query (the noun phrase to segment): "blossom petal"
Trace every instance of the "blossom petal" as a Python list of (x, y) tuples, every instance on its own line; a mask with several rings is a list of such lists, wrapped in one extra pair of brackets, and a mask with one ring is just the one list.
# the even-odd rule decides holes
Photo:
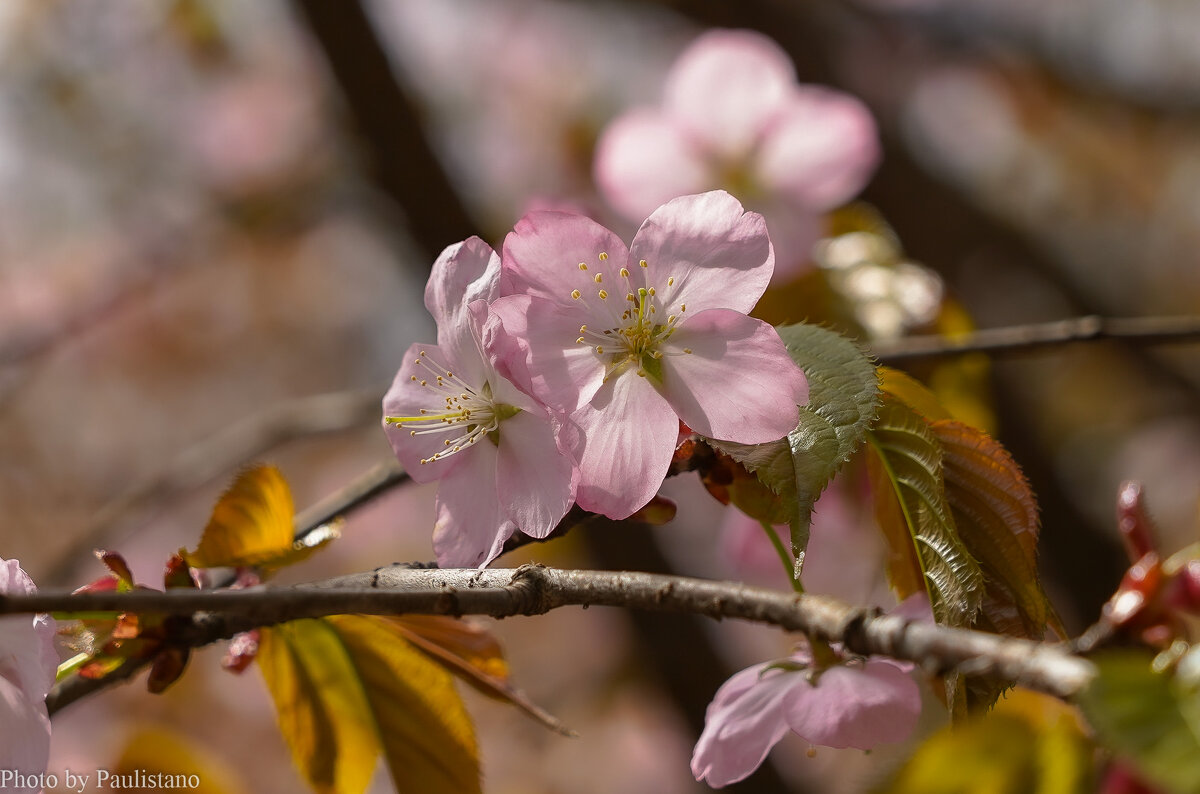
[(569, 509), (574, 500), (579, 473), (571, 458), (564, 454), (556, 440), (554, 427), (549, 416), (523, 411), (501, 422), (499, 436), (497, 488), (502, 508), (521, 531), (533, 537), (544, 538), (552, 531)]
[(498, 372), (557, 412), (570, 413), (589, 400), (600, 386), (604, 375), (604, 364), (591, 346), (575, 343), (586, 318), (549, 300), (523, 295), (497, 299), (490, 308), (501, 324), (502, 331), (490, 325), (488, 345)]
[[(0, 769), (17, 771), (24, 775), (39, 776), (46, 771), (49, 755), (51, 726), (44, 700), (34, 701), (28, 697), (29, 693), (16, 684), (0, 676)], [(26, 794), (35, 794), (42, 790), (38, 784), (30, 787), (15, 786), (7, 790)]]
[[(19, 687), (31, 701), (43, 701), (55, 682), (58, 663), (58, 656), (54, 646), (56, 623), (50, 615), (16, 615), (0, 619), (0, 675)], [(20, 567), (18, 560), (0, 560), (0, 593), (27, 595), (37, 593), (32, 579)]]
[(433, 546), (440, 567), (483, 567), (498, 555), (516, 527), (505, 515), (497, 492), (498, 452), (496, 445), (485, 439), (454, 457), (461, 460), (451, 471), (442, 477), (436, 500), (436, 521), (433, 536)]
[[(579, 290), (584, 299), (582, 304), (591, 306), (606, 315), (612, 313), (596, 298), (599, 288), (594, 279), (599, 274), (607, 274), (615, 279), (616, 271), (628, 264), (628, 251), (624, 243), (612, 232), (586, 216), (547, 211), (534, 211), (523, 216), (504, 240), (500, 281), (500, 295), (527, 294), (560, 303), (572, 304), (572, 291)], [(588, 269), (580, 270), (580, 262)], [(600, 253), (607, 255), (602, 262)]]
[(795, 87), (785, 108), (771, 124), (758, 153), (755, 166), (757, 180), (771, 191), (788, 197), (795, 205), (817, 211), (832, 209), (850, 200), (863, 188), (879, 161), (881, 154), (874, 120), (864, 104), (853, 96), (817, 86)]
[(630, 257), (633, 261), (646, 260), (649, 283), (655, 286), (660, 304), (670, 313), (678, 313), (680, 304), (685, 304), (689, 313), (711, 308), (727, 308), (747, 313), (754, 307), (770, 280), (774, 266), (774, 255), (763, 216), (745, 210), (735, 198), (724, 191), (711, 191), (703, 194), (677, 198), (657, 209), (643, 224), (633, 240)]
[(663, 394), (682, 420), (701, 435), (748, 444), (764, 443), (781, 438), (796, 428), (799, 418), (798, 405), (807, 401), (808, 389), (805, 375), (793, 362), (774, 328), (760, 320), (727, 310), (713, 309), (696, 315), (680, 325), (672, 337), (663, 360)]
[(465, 317), (468, 304), (477, 300), (490, 301), (497, 297), (500, 271), (500, 259), (484, 241), (475, 236), (445, 248), (433, 265), (425, 290), (425, 305), (437, 324), (438, 345), (449, 350), (452, 359), (472, 354), (473, 341)]
[(712, 161), (706, 158), (694, 139), (668, 116), (657, 110), (641, 109), (624, 114), (607, 127), (597, 143), (594, 164), (595, 179), (604, 196), (617, 211), (630, 219), (640, 221), (665, 202), (678, 196), (697, 193), (716, 186), (719, 178)]
[(697, 780), (705, 780), (711, 787), (722, 787), (748, 777), (765, 759), (769, 751), (786, 733), (788, 728), (783, 709), (785, 697), (791, 688), (804, 682), (803, 673), (766, 669), (765, 665), (759, 664), (736, 673), (717, 692), (706, 713), (705, 727), (693, 753), (691, 769)]
[(667, 79), (664, 98), (667, 109), (718, 154), (727, 159), (745, 157), (753, 147), (766, 124), (787, 96), (795, 81), (794, 67), (786, 53), (768, 37), (748, 31), (716, 30), (700, 36), (676, 61)]
[(579, 462), (580, 472), (577, 501), (582, 508), (616, 519), (627, 517), (650, 501), (665, 478), (678, 436), (678, 418), (666, 401), (647, 380), (628, 370), (602, 385), (589, 404), (584, 406), (571, 417), (583, 432), (584, 443)]
[(889, 660), (870, 660), (861, 668), (840, 665), (829, 668), (820, 675), (815, 687), (806, 684), (788, 692), (784, 710), (787, 722), (793, 731), (811, 743), (829, 747), (870, 749), (880, 744), (906, 740), (915, 728), (921, 707), (920, 690), (910, 676)]
[[(421, 417), (421, 409), (432, 410), (440, 408), (439, 399), (430, 386), (422, 386), (420, 381), (432, 382), (433, 378), (425, 368), (417, 363), (420, 351), (425, 351), (428, 357), (439, 363), (445, 363), (444, 352), (439, 347), (417, 343), (409, 347), (405, 354), (404, 360), (382, 402), (384, 431), (394, 452), (407, 473), (419, 484), (439, 479), (455, 466), (459, 456), (455, 455), (421, 464), (422, 461), (445, 449), (444, 441), (455, 436), (455, 431), (413, 435), (413, 430), (387, 421), (389, 417)], [(415, 375), (419, 380), (413, 381)]]

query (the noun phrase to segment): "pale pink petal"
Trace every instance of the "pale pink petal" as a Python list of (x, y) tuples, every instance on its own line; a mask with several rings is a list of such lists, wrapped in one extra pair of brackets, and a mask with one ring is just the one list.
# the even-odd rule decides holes
[[(524, 216), (507, 236), (503, 245), (500, 295), (527, 294), (561, 303), (574, 303), (591, 307), (606, 318), (612, 313), (597, 297), (601, 285), (596, 284), (595, 277), (600, 274), (615, 278), (617, 271), (628, 264), (627, 246), (613, 233), (588, 217), (558, 212), (533, 212)], [(579, 289), (582, 299), (573, 302), (572, 292)]]
[(726, 160), (745, 157), (755, 144), (764, 127), (787, 96), (795, 80), (794, 68), (786, 53), (770, 39), (760, 34), (743, 30), (715, 30), (700, 36), (676, 61), (668, 76), (664, 94), (666, 109)]
[(861, 749), (870, 749), (880, 744), (906, 740), (915, 728), (922, 704), (919, 689), (910, 676), (889, 660), (869, 660), (862, 669), (841, 665), (829, 668), (820, 675), (814, 688), (806, 683), (787, 693), (784, 711), (788, 725), (801, 737), (814, 744), (837, 748), (853, 747)]
[(512, 296), (496, 300), (490, 308), (501, 324), (503, 332), (489, 327), (489, 348), (493, 353), (497, 370), (521, 388), (555, 410), (569, 414), (588, 401), (600, 386), (604, 373), (604, 363), (590, 345), (576, 343), (586, 317), (548, 300), (527, 296)]
[(780, 115), (771, 123), (756, 157), (755, 169), (757, 180), (769, 190), (786, 197), (797, 206), (819, 212), (835, 208), (852, 199), (865, 185), (881, 158), (875, 123), (865, 105), (853, 96), (817, 86), (800, 86), (794, 90)]
[(665, 478), (678, 436), (678, 419), (664, 398), (657, 393), (647, 379), (627, 370), (601, 386), (590, 403), (571, 416), (583, 432), (584, 444), (579, 463), (581, 474), (576, 498), (580, 507), (616, 519), (627, 517), (650, 501)]
[[(384, 431), (394, 452), (407, 473), (418, 483), (430, 482), (444, 476), (458, 463), (459, 454), (423, 464), (419, 462), (445, 449), (444, 441), (459, 435), (459, 431), (413, 435), (413, 430), (400, 427), (387, 421), (388, 417), (419, 417), (421, 409), (435, 411), (443, 405), (431, 386), (436, 380), (424, 366), (417, 364), (420, 351), (426, 351), (426, 359), (445, 364), (445, 354), (438, 346), (418, 344), (411, 345), (405, 355), (404, 360), (382, 402)], [(421, 385), (420, 380), (425, 380), (427, 385)]]
[[(41, 702), (55, 682), (58, 658), (54, 645), (56, 622), (48, 615), (16, 615), (0, 619), (0, 675), (23, 690), (31, 701)], [(36, 588), (30, 577), (21, 569), (17, 560), (0, 560), (0, 593), (28, 595), (36, 593)]]
[(486, 439), (453, 457), (460, 460), (454, 468), (442, 477), (436, 499), (436, 521), (433, 536), (433, 547), (440, 567), (482, 567), (495, 558), (516, 527), (504, 513), (497, 493), (498, 453), (496, 445)]
[(770, 280), (774, 266), (774, 256), (764, 220), (758, 213), (747, 212), (735, 198), (724, 191), (711, 192), (674, 199), (656, 210), (643, 224), (633, 240), (630, 257), (632, 261), (647, 260), (647, 283), (656, 287), (659, 303), (668, 313), (679, 313), (682, 304), (689, 314), (712, 308), (727, 308), (746, 313), (754, 307)]
[(464, 241), (447, 247), (434, 263), (425, 290), (425, 304), (437, 325), (438, 345), (450, 351), (450, 356), (457, 359), (473, 354), (474, 343), (465, 320), (467, 304), (477, 300), (490, 301), (497, 297), (500, 269), (500, 259), (484, 241), (477, 237), (472, 237)]
[[(14, 615), (0, 619), (0, 770), (16, 770), (24, 774), (36, 775), (45, 771), (49, 752), (50, 724), (45, 703), (46, 695), (54, 682), (58, 661), (54, 647), (55, 621), (48, 616)], [(0, 593), (27, 595), (37, 592), (33, 582), (15, 560), (0, 560)], [(14, 787), (14, 791), (37, 792), (40, 786)]]
[[(0, 676), (0, 770), (15, 770), (24, 775), (39, 775), (45, 772), (48, 763), (51, 726), (44, 701), (34, 701), (17, 685)], [(35, 794), (41, 791), (41, 786), (20, 787), (11, 782), (5, 790), (27, 794)]]
[(827, 234), (828, 222), (825, 214), (800, 206), (778, 193), (757, 197), (750, 208), (762, 214), (766, 222), (775, 255), (775, 265), (771, 281), (773, 285), (783, 284), (814, 268), (813, 249), (818, 240)]
[(632, 111), (618, 118), (605, 129), (597, 144), (594, 163), (595, 180), (607, 201), (620, 213), (631, 220), (640, 221), (665, 202), (678, 196), (692, 194), (717, 186), (719, 179), (714, 163), (698, 148), (694, 139), (661, 111), (642, 109)]
[(550, 533), (570, 508), (574, 500), (579, 474), (572, 460), (559, 448), (551, 420), (544, 412), (539, 415), (525, 410), (501, 422), (499, 433), (497, 489), (502, 508), (521, 531), (530, 536), (544, 538)]
[(762, 763), (769, 751), (786, 733), (788, 728), (783, 711), (785, 696), (792, 687), (803, 682), (803, 672), (768, 670), (760, 664), (736, 673), (718, 690), (706, 712), (705, 727), (693, 753), (691, 769), (697, 780), (703, 780), (716, 789), (746, 778)]
[(664, 348), (662, 392), (683, 421), (701, 435), (748, 444), (764, 443), (784, 437), (796, 427), (799, 419), (798, 405), (807, 402), (808, 390), (805, 375), (792, 361), (776, 331), (764, 322), (729, 310), (713, 309), (690, 318), (679, 326)]

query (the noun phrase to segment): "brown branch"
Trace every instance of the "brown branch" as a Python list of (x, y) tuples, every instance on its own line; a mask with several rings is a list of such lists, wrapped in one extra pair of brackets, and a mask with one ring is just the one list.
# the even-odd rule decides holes
[[(406, 88), (397, 81), (387, 55), (360, 0), (295, 0), (294, 4), (325, 57), (333, 77), (341, 91), (354, 126), (360, 134), (368, 162), (380, 188), (400, 206), (408, 220), (408, 231), (430, 261), (446, 246), (475, 234), (476, 228), (424, 134), (419, 111)], [(427, 264), (420, 272), (428, 273)]]
[(1008, 355), (1021, 354), (1074, 343), (1111, 340), (1117, 340), (1142, 345), (1200, 342), (1200, 316), (1183, 316), (1110, 318), (1092, 315), (1043, 323), (986, 329), (952, 337), (940, 335), (916, 336), (873, 342), (871, 346), (876, 355), (884, 362), (942, 357), (977, 352)]
[[(1053, 645), (881, 615), (876, 610), (852, 607), (825, 597), (782, 592), (735, 583), (642, 573), (562, 570), (529, 565), (514, 569), (427, 570), (396, 566), (293, 587), (262, 587), (243, 590), (67, 594), (44, 592), (32, 595), (0, 595), (0, 613), (120, 611), (190, 616), (192, 621), (171, 640), (189, 646), (204, 645), (252, 628), (293, 620), (336, 614), (415, 614), (512, 616), (541, 614), (559, 607), (603, 605), (653, 611), (696, 614), (715, 619), (734, 618), (762, 623), (844, 644), (851, 651), (914, 661), (933, 674), (956, 670), (966, 675), (987, 675), (1067, 699), (1079, 693), (1095, 675), (1094, 665)], [(54, 708), (66, 705), (56, 697)]]

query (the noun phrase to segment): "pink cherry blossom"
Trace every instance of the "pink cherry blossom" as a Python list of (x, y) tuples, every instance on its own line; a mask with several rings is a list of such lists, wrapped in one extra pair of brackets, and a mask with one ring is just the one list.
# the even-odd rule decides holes
[(411, 345), (383, 403), (385, 432), (399, 460), (417, 483), (439, 480), (433, 543), (439, 565), (446, 567), (484, 566), (495, 558), (515, 529), (535, 537), (545, 537), (563, 517), (574, 500), (578, 472), (568, 452), (569, 425), (497, 373), (484, 340), (498, 321), (489, 314), (488, 301), (495, 297), (501, 261), (483, 241), (473, 238), (447, 248), (435, 263), (425, 293), (426, 306), (438, 324), (438, 345)]
[(667, 76), (662, 107), (634, 109), (613, 121), (599, 139), (594, 167), (596, 182), (616, 211), (636, 220), (670, 198), (718, 187), (728, 188), (767, 217), (780, 262), (776, 274), (797, 272), (808, 264), (811, 246), (821, 234), (821, 215), (851, 199), (863, 188), (881, 156), (874, 123), (865, 106), (856, 98), (824, 87), (798, 84), (790, 58), (769, 38), (748, 30), (714, 30), (701, 36), (681, 54)]
[(912, 664), (885, 659), (852, 659), (833, 665), (817, 673), (812, 666), (812, 655), (805, 649), (784, 660), (752, 666), (735, 674), (719, 689), (707, 711), (705, 728), (694, 750), (691, 767), (696, 778), (718, 788), (748, 777), (764, 760), (770, 750), (790, 729), (811, 744), (839, 748), (871, 749), (877, 745), (905, 740), (914, 731), (921, 706), (920, 690), (909, 674)]
[(775, 258), (762, 216), (747, 212), (728, 192), (717, 191), (678, 198), (655, 211), (642, 225), (629, 249), (615, 234), (586, 217), (554, 212), (528, 213), (504, 241), (500, 299), (491, 307), (504, 326), (495, 346), (503, 371), (553, 409), (568, 413), (581, 432), (579, 506), (617, 519), (628, 516), (651, 500), (665, 476), (678, 437), (679, 419), (705, 437), (759, 444), (783, 437), (797, 425), (799, 405), (807, 399), (807, 381), (770, 325), (747, 316), (770, 280)]
[[(58, 658), (54, 648), (55, 621), (47, 615), (0, 617), (0, 769), (16, 770), (23, 775), (39, 775), (45, 771), (49, 753), (50, 725), (45, 699), (55, 680)], [(29, 594), (36, 592), (36, 586), (15, 560), (0, 560), (0, 593)], [(36, 792), (40, 787), (13, 788), (20, 792)]]

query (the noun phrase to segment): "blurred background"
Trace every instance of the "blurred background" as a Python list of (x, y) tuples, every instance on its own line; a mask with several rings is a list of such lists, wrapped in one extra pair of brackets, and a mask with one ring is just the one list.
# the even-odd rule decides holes
[[(795, 123), (808, 132), (771, 165), (686, 175), (700, 189), (724, 186), (767, 215), (773, 237), (800, 241), (760, 310), (771, 321), (820, 319), (870, 341), (1077, 317), (1196, 314), (1200, 303), (1200, 7), (1188, 0), (745, 0), (737, 4), (708, 0), (129, 0), (120, 4), (11, 0), (0, 5), (0, 346), (0, 557), (17, 558), (42, 588), (75, 587), (102, 575), (92, 548), (122, 551), (143, 583), (157, 585), (166, 556), (196, 542), (213, 502), (243, 464), (270, 459), (289, 477), (300, 509), (333, 492), (391, 454), (379, 426), (379, 400), (409, 343), (434, 338), (421, 295), (430, 264), (442, 247), (476, 233), (495, 245), (529, 207), (573, 207), (630, 236), (640, 220), (624, 178), (652, 168), (626, 140), (614, 166), (615, 126), (638, 112), (664, 129), (682, 82), (676, 58), (712, 28), (756, 30), (775, 40), (811, 103)], [(995, 432), (1025, 469), (1041, 502), (1044, 583), (1071, 630), (1082, 629), (1115, 587), (1123, 569), (1112, 510), (1119, 481), (1141, 478), (1168, 552), (1194, 540), (1200, 468), (1200, 371), (1196, 346), (1095, 343), (1014, 356), (914, 362), (912, 368), (960, 415)], [(786, 652), (789, 639), (767, 630), (602, 611), (565, 611), (497, 623), (520, 687), (582, 734), (568, 741), (471, 692), (488, 792), (699, 792), (687, 765), (710, 696), (732, 671)], [(130, 745), (156, 735), (203, 767), (215, 791), (301, 791), (257, 673), (224, 674), (210, 648), (165, 696), (124, 685), (71, 707), (55, 718), (51, 770), (111, 768)], [(500, 561), (671, 571), (787, 587), (782, 574), (696, 481), (683, 477), (667, 485), (680, 515), (662, 528), (598, 526)], [(430, 557), (433, 489), (407, 485), (354, 514), (338, 543), (288, 576), (305, 579)], [(826, 588), (853, 600), (889, 603), (874, 581), (879, 551), (852, 472), (817, 513)], [(905, 755), (905, 748), (815, 753), (790, 736), (738, 791), (866, 791)], [(722, 148), (720, 102), (713, 99), (711, 146)], [(382, 770), (372, 790), (391, 790)]]

